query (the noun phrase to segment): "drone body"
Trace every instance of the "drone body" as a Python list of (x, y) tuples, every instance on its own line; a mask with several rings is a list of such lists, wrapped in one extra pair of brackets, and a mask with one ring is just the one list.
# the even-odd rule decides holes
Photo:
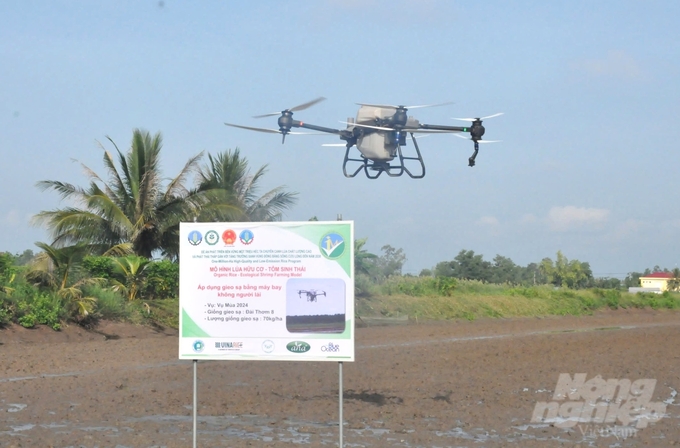
[(317, 296), (321, 295), (326, 296), (326, 292), (324, 291), (312, 290), (298, 290), (299, 297), (302, 298), (303, 293), (305, 295), (308, 302), (317, 302)]
[[(301, 134), (290, 130), (294, 128), (302, 128), (337, 135), (346, 143), (323, 146), (345, 146), (346, 150), (343, 165), (343, 172), (346, 177), (355, 177), (362, 169), (368, 178), (376, 180), (384, 171), (388, 176), (397, 177), (406, 174), (413, 178), (422, 178), (425, 174), (425, 165), (416, 139), (414, 134), (451, 133), (470, 133), (470, 138), (474, 143), (474, 153), (469, 159), (469, 166), (474, 166), (479, 149), (478, 143), (490, 142), (481, 140), (486, 130), (482, 125), (483, 119), (497, 116), (501, 114), (480, 118), (466, 118), (461, 120), (473, 122), (470, 127), (423, 124), (413, 117), (407, 115), (408, 109), (433, 106), (440, 106), (451, 103), (436, 104), (427, 106), (402, 106), (367, 104), (358, 103), (360, 107), (355, 119), (348, 119), (345, 129), (326, 128), (292, 119), (293, 112), (305, 109), (325, 99), (321, 97), (314, 100), (280, 112), (256, 116), (258, 118), (280, 115), (278, 121), (279, 129), (258, 128), (225, 123), (229, 126), (255, 131), (282, 134), (284, 143), (287, 134)], [(407, 136), (410, 136), (415, 148), (415, 154), (405, 155), (401, 148), (407, 145)], [(360, 153), (356, 156), (349, 155), (353, 147)]]

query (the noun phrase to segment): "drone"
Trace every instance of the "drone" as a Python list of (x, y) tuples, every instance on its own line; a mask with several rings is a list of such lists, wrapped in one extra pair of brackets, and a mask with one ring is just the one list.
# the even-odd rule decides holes
[(310, 290), (299, 290), (298, 293), (300, 298), (302, 298), (302, 295), (305, 294), (308, 302), (316, 302), (317, 300), (317, 296), (322, 295), (326, 298), (326, 292), (324, 291)]
[[(415, 134), (469, 133), (470, 137), (457, 136), (474, 142), (474, 152), (468, 160), (468, 166), (473, 167), (479, 151), (479, 144), (496, 142), (488, 140), (481, 140), (486, 130), (482, 124), (483, 120), (501, 115), (501, 113), (479, 118), (454, 118), (458, 120), (471, 121), (470, 127), (429, 124), (422, 123), (413, 117), (406, 114), (409, 109), (440, 106), (451, 104), (446, 103), (413, 106), (355, 103), (360, 106), (356, 118), (348, 118), (345, 129), (337, 129), (320, 126), (293, 119), (293, 113), (306, 109), (324, 100), (324, 96), (288, 109), (277, 112), (254, 116), (253, 118), (261, 118), (277, 116), (279, 129), (260, 128), (229, 123), (224, 125), (259, 132), (281, 134), (283, 144), (287, 135), (308, 134), (303, 132), (292, 131), (293, 128), (302, 128), (322, 133), (335, 134), (346, 143), (338, 144), (329, 144), (324, 146), (346, 146), (343, 167), (345, 177), (352, 178), (363, 170), (368, 179), (377, 179), (383, 172), (392, 177), (398, 177), (405, 174), (415, 179), (423, 178), (425, 174), (425, 166)], [(415, 148), (415, 154), (405, 155), (401, 148), (406, 146), (409, 134)], [(360, 154), (349, 153), (353, 147), (357, 149)]]

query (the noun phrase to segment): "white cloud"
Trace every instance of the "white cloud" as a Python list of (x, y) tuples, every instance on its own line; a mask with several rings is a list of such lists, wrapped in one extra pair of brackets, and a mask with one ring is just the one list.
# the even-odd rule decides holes
[(565, 231), (577, 228), (581, 228), (589, 226), (598, 226), (606, 222), (610, 213), (608, 209), (589, 208), (570, 206), (556, 206), (551, 208), (548, 214), (547, 221), (551, 229), (555, 231)]
[(482, 216), (476, 223), (478, 224), (492, 226), (497, 226), (500, 224), (497, 218), (493, 216)]
[(640, 78), (643, 73), (641, 68), (635, 59), (624, 51), (610, 51), (605, 58), (585, 60), (575, 63), (575, 68), (594, 76), (632, 78)]

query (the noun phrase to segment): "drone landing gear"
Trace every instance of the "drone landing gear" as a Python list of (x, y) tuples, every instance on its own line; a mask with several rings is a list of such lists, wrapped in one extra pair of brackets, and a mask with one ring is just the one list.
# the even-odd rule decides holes
[[(355, 177), (362, 169), (368, 179), (377, 179), (384, 172), (391, 177), (398, 177), (406, 173), (412, 178), (419, 179), (425, 177), (425, 165), (416, 140), (412, 132), (410, 133), (416, 152), (416, 156), (404, 156), (400, 145), (397, 145), (397, 154), (399, 163), (393, 165), (385, 161), (371, 161), (363, 156), (359, 159), (349, 157), (350, 148), (354, 145), (348, 143), (343, 163), (343, 172), (346, 177), (351, 178)], [(412, 160), (417, 162), (420, 166), (419, 173), (414, 174), (407, 168), (404, 162), (406, 160)], [(348, 162), (357, 162), (360, 164), (354, 172), (350, 173), (346, 170)]]
[(479, 145), (478, 141), (474, 141), (474, 151), (473, 155), (469, 158), (469, 167), (474, 167), (475, 165), (475, 160), (477, 155), (479, 151)]

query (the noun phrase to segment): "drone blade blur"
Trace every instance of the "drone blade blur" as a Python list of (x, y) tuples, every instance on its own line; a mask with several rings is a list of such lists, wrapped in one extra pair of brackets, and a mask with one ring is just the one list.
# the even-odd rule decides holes
[[(480, 143), (492, 143), (503, 142), (500, 140), (477, 140), (479, 144)], [(454, 134), (456, 137), (468, 140), (474, 141), (472, 138), (464, 137), (462, 135)]]
[(340, 143), (334, 143), (332, 144), (323, 144), (320, 146), (329, 147), (346, 147), (346, 144)]
[(432, 104), (424, 105), (411, 105), (413, 106), (395, 105), (374, 104), (368, 103), (356, 103), (357, 105), (364, 106), (382, 108), (401, 109), (399, 108), (407, 109), (424, 108), (431, 107), (435, 107), (447, 105), (454, 104), (453, 102), (445, 102), (443, 103)]
[(497, 113), (492, 115), (484, 117), (481, 117), (480, 120), (484, 120), (486, 119), (495, 117), (503, 115), (505, 113)]
[(394, 131), (395, 129), (383, 127), (369, 125), (357, 123), (353, 123), (342, 121), (339, 122), (342, 123), (349, 125), (360, 127), (369, 128), (378, 130), (389, 131)]
[(325, 97), (319, 97), (315, 99), (305, 103), (299, 105), (289, 109), (289, 111), (293, 112), (303, 110), (308, 108), (326, 99)]
[(432, 107), (436, 107), (454, 104), (454, 102), (443, 102), (445, 103), (440, 103), (425, 105), (423, 105), (403, 106), (407, 109), (425, 108)]
[(455, 120), (466, 121), (479, 121), (499, 116), (505, 114), (503, 113), (497, 113), (492, 115), (483, 117), (471, 118), (451, 118)]
[(253, 118), (263, 118), (268, 117), (281, 115), (282, 112), (272, 112), (274, 113), (270, 113), (259, 115), (253, 116)]
[(389, 108), (396, 109), (400, 107), (401, 106), (387, 105), (376, 104), (366, 103), (354, 103), (361, 106), (373, 107), (380, 108)]
[(228, 126), (233, 127), (249, 130), (261, 132), (270, 133), (280, 134), (281, 132), (280, 130), (252, 127), (239, 125), (235, 124), (227, 123), (223, 123)]

